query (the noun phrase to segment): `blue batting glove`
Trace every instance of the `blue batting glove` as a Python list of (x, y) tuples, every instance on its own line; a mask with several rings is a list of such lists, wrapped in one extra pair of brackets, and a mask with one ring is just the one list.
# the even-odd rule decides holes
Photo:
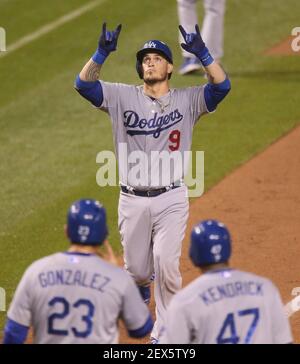
[(106, 28), (106, 24), (104, 21), (102, 28), (102, 32), (98, 42), (98, 47), (96, 52), (95, 53), (92, 58), (95, 63), (99, 64), (103, 64), (105, 60), (110, 53), (111, 52), (116, 50), (117, 48), (117, 43), (118, 39), (122, 26), (120, 23), (114, 31), (107, 31)]
[(193, 54), (199, 58), (204, 67), (205, 67), (211, 64), (214, 60), (202, 39), (199, 28), (199, 27), (196, 23), (195, 27), (196, 33), (187, 33), (181, 25), (179, 25), (179, 29), (182, 35), (185, 42), (186, 43), (181, 43), (181, 47), (188, 52)]

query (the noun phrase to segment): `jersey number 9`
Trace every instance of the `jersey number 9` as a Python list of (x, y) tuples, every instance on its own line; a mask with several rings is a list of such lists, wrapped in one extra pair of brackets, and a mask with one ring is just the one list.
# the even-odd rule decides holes
[(172, 151), (175, 151), (179, 149), (180, 145), (180, 137), (181, 135), (179, 130), (172, 130), (169, 136), (169, 141), (173, 144), (169, 145), (169, 149)]

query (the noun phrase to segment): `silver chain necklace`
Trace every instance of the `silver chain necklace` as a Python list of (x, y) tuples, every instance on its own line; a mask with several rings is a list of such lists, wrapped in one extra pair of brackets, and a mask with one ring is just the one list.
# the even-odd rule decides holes
[(169, 95), (168, 102), (165, 104), (161, 101), (159, 99), (153, 98), (152, 99), (159, 105), (161, 113), (164, 113), (165, 109), (170, 105), (171, 101), (171, 92)]
[(165, 110), (170, 104), (170, 98), (169, 101), (167, 104), (165, 104), (157, 99), (155, 100), (160, 107), (161, 114), (162, 112), (163, 114)]

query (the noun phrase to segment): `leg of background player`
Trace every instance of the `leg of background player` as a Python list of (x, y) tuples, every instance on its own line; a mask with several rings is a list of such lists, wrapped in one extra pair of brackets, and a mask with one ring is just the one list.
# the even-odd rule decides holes
[[(198, 24), (197, 7), (196, 0), (177, 0), (177, 6), (179, 22), (188, 33), (192, 33), (195, 32), (195, 24)], [(202, 68), (200, 62), (198, 58), (192, 54), (182, 49), (183, 62), (179, 70), (179, 74), (184, 74), (198, 70)], [(179, 33), (179, 44), (183, 43), (184, 41), (180, 32)]]
[(205, 14), (201, 31), (202, 37), (212, 56), (216, 61), (220, 61), (223, 55), (224, 22), (225, 6), (225, 0), (203, 0), (204, 4)]

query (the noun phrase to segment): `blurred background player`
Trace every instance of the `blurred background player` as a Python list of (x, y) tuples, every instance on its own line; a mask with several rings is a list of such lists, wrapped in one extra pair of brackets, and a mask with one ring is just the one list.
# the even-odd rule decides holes
[[(223, 55), (224, 22), (225, 6), (226, 0), (203, 0), (204, 15), (201, 32), (202, 38), (216, 62), (219, 62)], [(198, 24), (197, 5), (197, 0), (177, 0), (177, 5), (179, 22), (188, 33), (192, 33), (195, 25)], [(179, 74), (184, 75), (197, 70), (202, 69), (201, 63), (198, 58), (182, 49), (183, 62), (179, 70)], [(179, 32), (179, 43), (181, 44), (184, 40)]]
[(229, 232), (223, 223), (213, 220), (206, 220), (194, 227), (191, 234), (190, 257), (195, 266), (199, 267), (203, 274), (174, 296), (167, 311), (166, 324), (165, 329), (158, 343), (179, 344), (193, 343), (198, 344), (222, 344), (229, 343), (234, 344), (241, 343), (248, 344), (253, 343), (284, 344), (293, 342), (289, 322), (284, 312), (284, 308), (278, 290), (270, 280), (253, 274), (229, 268), (229, 259), (231, 255), (231, 240)]
[(18, 286), (8, 312), (8, 317), (5, 329), (4, 344), (16, 344), (23, 343), (26, 339), (29, 327), (33, 326), (34, 338), (34, 343), (52, 344), (65, 343), (82, 343), (107, 344), (118, 343), (118, 323), (119, 317), (123, 320), (130, 336), (135, 337), (143, 337), (151, 331), (153, 324), (149, 311), (131, 277), (120, 268), (102, 259), (99, 255), (99, 246), (104, 243), (108, 248), (108, 254), (111, 262), (116, 260), (106, 238), (108, 233), (106, 222), (106, 211), (99, 202), (91, 199), (83, 199), (73, 203), (68, 211), (66, 232), (71, 244), (67, 252), (59, 252), (36, 261), (27, 269)]

